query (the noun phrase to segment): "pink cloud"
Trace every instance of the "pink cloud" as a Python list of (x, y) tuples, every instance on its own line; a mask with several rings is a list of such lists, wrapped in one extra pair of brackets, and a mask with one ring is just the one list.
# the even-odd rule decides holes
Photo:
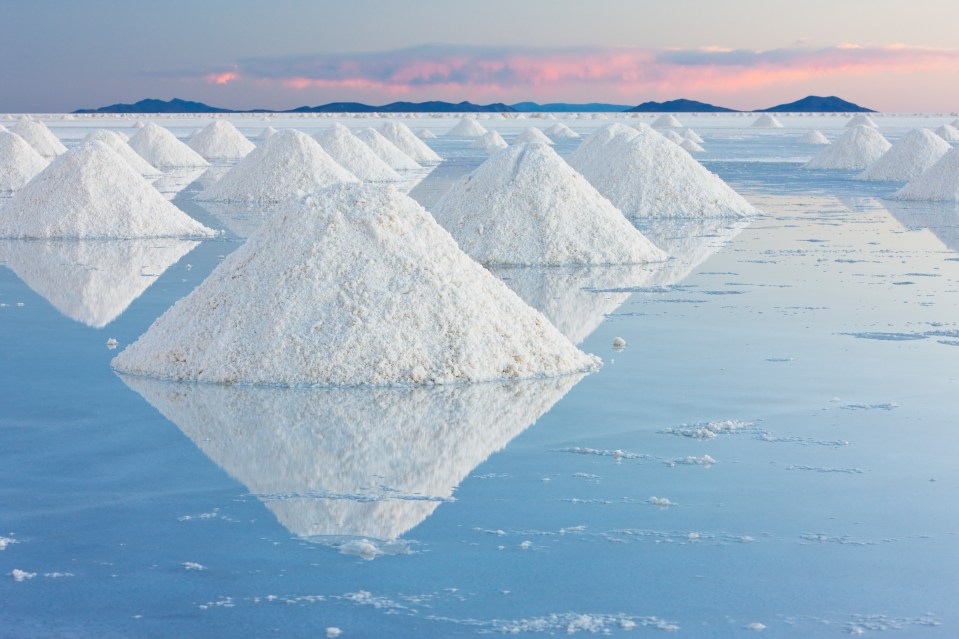
[(239, 78), (239, 74), (235, 71), (227, 71), (229, 72), (213, 73), (204, 76), (205, 81), (212, 84), (225, 85), (238, 78)]

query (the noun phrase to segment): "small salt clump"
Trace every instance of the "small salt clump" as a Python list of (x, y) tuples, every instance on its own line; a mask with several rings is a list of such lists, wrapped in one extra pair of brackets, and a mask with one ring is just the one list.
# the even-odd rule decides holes
[(15, 190), (20, 189), (47, 166), (48, 161), (42, 156), (24, 139), (11, 131), (3, 130), (0, 134), (0, 190)]
[(42, 156), (49, 159), (53, 158), (66, 152), (66, 148), (62, 143), (49, 129), (46, 125), (41, 122), (27, 119), (21, 119), (11, 127), (10, 131), (20, 136), (28, 143)]
[(82, 143), (85, 144), (94, 141), (98, 141), (102, 142), (114, 150), (119, 155), (136, 171), (142, 175), (154, 177), (162, 174), (159, 170), (151, 165), (131, 148), (127, 142), (118, 133), (107, 130), (98, 130), (90, 133), (84, 138)]
[(625, 348), (627, 344), (623, 338), (619, 337), (615, 337), (612, 342), (613, 349), (621, 350)]
[(857, 177), (856, 179), (876, 181), (907, 181), (917, 177), (933, 165), (952, 148), (949, 143), (927, 129), (914, 129), (901, 138), (884, 154)]
[(208, 162), (191, 148), (176, 138), (170, 131), (153, 123), (148, 123), (139, 130), (130, 140), (129, 145), (150, 164), (159, 169), (208, 166)]
[(877, 160), (887, 151), (891, 148), (891, 144), (874, 128), (864, 125), (860, 125), (849, 129), (834, 143), (823, 149), (801, 168), (808, 169), (862, 170)]
[(219, 119), (213, 121), (201, 130), (189, 138), (188, 146), (207, 160), (234, 160), (243, 158), (255, 148), (254, 144), (236, 129), (234, 125), (227, 120)]
[(768, 113), (764, 113), (750, 125), (754, 128), (774, 129), (783, 128), (783, 124), (774, 116)]
[(371, 128), (366, 128), (356, 132), (354, 135), (367, 145), (382, 160), (395, 171), (418, 170), (423, 169), (416, 161), (393, 144), (375, 129)]
[(391, 142), (419, 163), (440, 163), (443, 159), (421, 140), (414, 135), (407, 126), (399, 122), (392, 121), (384, 123), (378, 131)]
[(954, 202), (959, 201), (959, 148), (953, 148), (944, 155), (934, 164), (920, 175), (909, 182), (901, 189), (891, 195), (889, 199), (898, 200), (943, 201)]
[(475, 118), (465, 117), (460, 119), (456, 125), (448, 131), (445, 135), (449, 137), (454, 137), (477, 138), (487, 133), (487, 129), (477, 122)]
[(348, 128), (338, 123), (334, 123), (331, 127), (325, 129), (316, 134), (314, 138), (335, 161), (362, 181), (367, 182), (383, 182), (398, 181), (402, 178), (391, 168), (366, 144), (350, 132)]
[(797, 141), (799, 144), (818, 145), (829, 145), (830, 141), (818, 130), (811, 130), (799, 137)]

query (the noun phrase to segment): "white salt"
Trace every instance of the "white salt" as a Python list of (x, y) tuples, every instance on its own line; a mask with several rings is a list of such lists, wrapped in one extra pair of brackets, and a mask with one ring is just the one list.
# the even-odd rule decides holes
[(782, 123), (774, 116), (768, 113), (764, 113), (755, 120), (751, 125), (752, 127), (757, 128), (774, 129), (783, 128)]
[(580, 135), (561, 122), (558, 122), (545, 130), (545, 134), (555, 141), (571, 139), (577, 139), (581, 137)]
[(849, 129), (835, 142), (823, 149), (801, 168), (808, 169), (830, 169), (843, 170), (864, 169), (877, 160), (887, 151), (891, 148), (891, 144), (874, 128), (862, 124)]
[(18, 135), (8, 130), (0, 131), (0, 190), (15, 190), (20, 189), (47, 166), (48, 161), (35, 150), (28, 142)]
[(392, 121), (384, 123), (378, 131), (391, 142), (416, 161), (420, 163), (434, 163), (441, 162), (442, 158), (437, 154), (420, 139), (415, 136), (406, 125), (399, 122)]
[(191, 148), (176, 138), (170, 131), (153, 123), (148, 123), (139, 130), (129, 141), (129, 145), (148, 162), (159, 169), (182, 167), (208, 166), (208, 162)]
[(257, 143), (261, 143), (276, 133), (277, 133), (277, 129), (271, 126), (268, 126), (256, 137)]
[(327, 627), (325, 631), (327, 639), (334, 639), (340, 636), (342, 633), (341, 629), (337, 627)]
[(37, 575), (37, 573), (30, 572), (19, 569), (13, 569), (9, 574), (15, 581), (20, 582), (26, 581), (35, 578)]
[(478, 148), (490, 150), (503, 149), (509, 146), (498, 132), (494, 131), (489, 131), (481, 137), (475, 140), (471, 145), (472, 148)]
[(106, 130), (98, 130), (90, 133), (83, 140), (83, 144), (89, 143), (93, 141), (98, 141), (102, 142), (111, 148), (122, 158), (136, 171), (142, 175), (149, 176), (157, 176), (161, 174), (159, 170), (148, 163), (145, 159), (135, 152), (123, 138), (118, 134), (112, 131)]
[(944, 140), (948, 142), (959, 142), (959, 130), (954, 126), (947, 124), (938, 127), (935, 131), (935, 133)]
[(225, 119), (218, 119), (211, 122), (201, 130), (189, 138), (188, 146), (205, 159), (236, 160), (244, 157), (255, 148), (254, 144), (236, 129), (234, 125)]
[(400, 176), (388, 165), (366, 144), (350, 132), (348, 128), (335, 122), (331, 127), (324, 129), (316, 134), (314, 138), (335, 161), (362, 181), (367, 182), (379, 182), (400, 181)]
[(417, 130), (415, 135), (421, 139), (432, 139), (437, 136), (430, 130), (425, 128), (421, 128)]
[(465, 117), (459, 120), (457, 124), (448, 131), (445, 135), (449, 137), (454, 137), (477, 138), (487, 133), (487, 129), (477, 122), (475, 118)]
[(32, 120), (22, 119), (11, 127), (10, 131), (20, 136), (25, 140), (42, 156), (49, 159), (57, 156), (66, 152), (66, 148), (56, 136), (41, 122)]
[(947, 201), (952, 202), (959, 201), (959, 148), (953, 148), (939, 159), (936, 163), (920, 175), (909, 182), (901, 189), (891, 195), (889, 199), (901, 200)]
[(683, 133), (683, 137), (697, 143), (698, 144), (702, 144), (704, 141), (697, 132), (690, 128), (687, 128)]
[(927, 129), (914, 129), (901, 138), (884, 154), (857, 177), (856, 179), (878, 181), (908, 181), (918, 176), (928, 169), (953, 148), (948, 142)]
[(390, 167), (397, 171), (419, 170), (423, 168), (414, 160), (376, 130), (372, 128), (365, 128), (355, 133), (356, 137), (366, 144), (374, 153)]
[(516, 137), (512, 143), (514, 146), (523, 144), (536, 143), (552, 145), (553, 141), (549, 138), (540, 130), (534, 127), (527, 127)]
[(858, 114), (854, 116), (846, 123), (845, 127), (852, 128), (859, 126), (865, 126), (873, 128), (878, 128), (878, 126), (872, 118), (865, 114)]
[(694, 141), (690, 139), (685, 139), (679, 143), (680, 147), (688, 152), (693, 153), (700, 153), (705, 151), (705, 149)]
[(686, 139), (673, 130), (665, 130), (659, 133), (668, 140), (676, 144), (680, 144)]
[(623, 350), (626, 346), (626, 342), (623, 338), (619, 337), (614, 337), (613, 342), (612, 340), (612, 345), (614, 349)]
[(663, 114), (654, 121), (652, 125), (653, 128), (681, 128), (683, 126), (677, 118), (671, 114)]
[(797, 141), (799, 144), (818, 145), (827, 145), (831, 143), (819, 130), (811, 130), (799, 137)]

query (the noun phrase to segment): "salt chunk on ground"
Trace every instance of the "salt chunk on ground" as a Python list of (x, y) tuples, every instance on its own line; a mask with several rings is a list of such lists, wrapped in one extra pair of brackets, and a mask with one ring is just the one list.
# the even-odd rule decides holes
[(392, 121), (384, 123), (378, 131), (391, 142), (419, 163), (440, 163), (443, 159), (420, 139), (416, 137), (406, 125), (399, 122)]
[(849, 129), (835, 142), (823, 149), (801, 168), (808, 169), (828, 169), (843, 170), (864, 169), (877, 160), (887, 151), (891, 148), (891, 144), (874, 128), (864, 125), (860, 125)]
[(448, 131), (445, 135), (449, 137), (454, 137), (477, 138), (487, 133), (487, 129), (477, 122), (475, 118), (469, 117), (464, 117), (459, 120), (457, 124)]
[(235, 160), (243, 158), (255, 148), (254, 144), (241, 133), (236, 128), (232, 123), (223, 119), (218, 119), (211, 122), (201, 130), (189, 138), (188, 146), (206, 159)]
[(342, 633), (341, 629), (337, 627), (327, 627), (325, 631), (327, 639), (334, 639), (340, 636)]
[(653, 128), (681, 128), (683, 126), (677, 118), (671, 114), (664, 114), (655, 120), (652, 125)]
[(9, 573), (14, 580), (18, 582), (21, 582), (35, 578), (37, 575), (37, 573), (29, 572), (19, 569), (14, 569)]
[(49, 159), (65, 153), (67, 149), (62, 143), (49, 129), (46, 125), (38, 121), (22, 119), (11, 127), (10, 131), (20, 136), (42, 156)]
[(923, 173), (909, 182), (902, 188), (891, 195), (889, 199), (898, 200), (943, 201), (954, 202), (959, 201), (959, 148), (953, 148), (944, 155), (932, 166)]
[(490, 150), (502, 149), (509, 146), (498, 132), (494, 131), (490, 131), (476, 139), (471, 145), (472, 148), (478, 148)]
[(927, 129), (914, 129), (902, 137), (883, 155), (856, 177), (861, 180), (882, 181), (908, 181), (919, 176), (953, 148), (948, 142)]
[(374, 152), (370, 147), (350, 132), (348, 128), (335, 122), (333, 125), (317, 133), (314, 138), (335, 161), (362, 181), (367, 182), (383, 182), (398, 181), (402, 178)]
[(418, 170), (423, 169), (419, 164), (376, 130), (372, 128), (365, 128), (353, 134), (367, 145), (374, 153), (390, 167), (397, 171)]
[(546, 136), (542, 131), (534, 127), (528, 127), (522, 131), (512, 143), (514, 146), (523, 144), (536, 143), (552, 145), (553, 141)]
[(161, 173), (158, 169), (150, 164), (141, 156), (134, 151), (129, 145), (125, 139), (115, 132), (107, 130), (98, 130), (90, 133), (84, 138), (82, 143), (85, 144), (94, 141), (101, 141), (112, 149), (137, 172), (145, 176), (159, 176)]
[(17, 134), (4, 129), (0, 134), (0, 190), (16, 190), (21, 188), (25, 185), (35, 176), (48, 166), (48, 161), (41, 155), (25, 140)]
[(620, 337), (614, 337), (612, 342), (612, 346), (616, 349), (623, 349), (627, 346), (626, 340)]
[(160, 169), (165, 169), (179, 167), (186, 167), (209, 166), (208, 162), (191, 148), (179, 140), (168, 130), (153, 123), (147, 123), (129, 141), (129, 146), (152, 165)]
[(751, 127), (756, 128), (774, 129), (783, 128), (783, 125), (774, 115), (766, 113), (758, 117), (751, 125)]
[(812, 130), (804, 134), (798, 138), (797, 142), (801, 144), (818, 145), (827, 145), (831, 143), (819, 130)]

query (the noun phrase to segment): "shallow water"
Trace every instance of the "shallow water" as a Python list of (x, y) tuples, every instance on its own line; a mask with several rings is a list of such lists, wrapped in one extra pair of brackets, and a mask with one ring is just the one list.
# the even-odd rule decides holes
[[(722, 130), (690, 123), (706, 140), (704, 161), (769, 215), (746, 224), (642, 224), (675, 258), (661, 268), (496, 272), (606, 365), (588, 377), (439, 389), (309, 391), (210, 388), (119, 378), (109, 370), (108, 338), (125, 347), (171, 304), (194, 288), (249, 233), (249, 223), (222, 238), (187, 247), (168, 242), (122, 249), (21, 242), (0, 246), (0, 388), (4, 388), (0, 431), (0, 637), (324, 636), (329, 626), (349, 637), (471, 636), (484, 633), (654, 635), (668, 630), (693, 638), (750, 635), (800, 637), (872, 634), (893, 637), (953, 637), (958, 629), (954, 576), (959, 570), (959, 474), (955, 420), (959, 403), (959, 214), (951, 207), (886, 202), (895, 185), (855, 182), (845, 173), (803, 172), (789, 159), (809, 152), (783, 139), (797, 132), (739, 132), (724, 121)], [(450, 159), (411, 191), (427, 205), (484, 156), (458, 140), (430, 141)], [(175, 202), (207, 224), (227, 225), (189, 199), (204, 183), (195, 177), (177, 190)], [(627, 340), (622, 352), (611, 347), (614, 336)], [(904, 131), (906, 118), (887, 125)]]

